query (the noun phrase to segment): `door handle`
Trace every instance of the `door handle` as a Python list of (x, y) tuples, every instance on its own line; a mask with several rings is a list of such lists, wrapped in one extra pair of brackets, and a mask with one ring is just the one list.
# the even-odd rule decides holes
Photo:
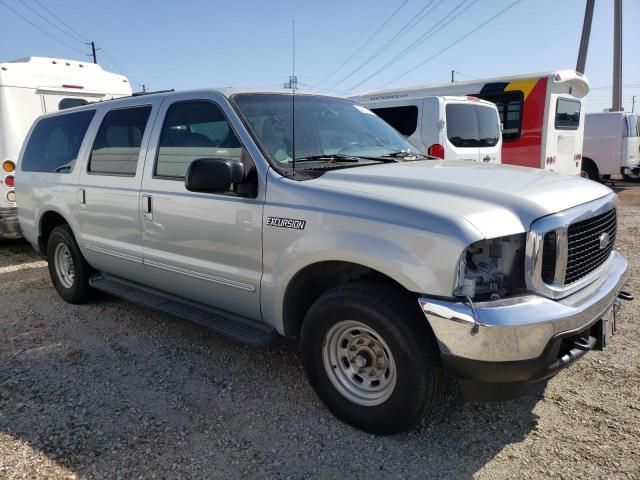
[(147, 220), (152, 220), (152, 203), (151, 196), (149, 195), (145, 195), (143, 194), (141, 198), (142, 202), (142, 208), (143, 218)]
[(80, 208), (84, 210), (85, 208), (86, 210), (86, 191), (84, 188), (80, 188), (82, 189), (79, 189), (79, 198)]

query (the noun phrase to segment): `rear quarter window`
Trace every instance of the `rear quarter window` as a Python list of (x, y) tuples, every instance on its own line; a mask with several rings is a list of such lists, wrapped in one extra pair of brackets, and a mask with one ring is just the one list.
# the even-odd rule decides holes
[(23, 171), (56, 173), (70, 173), (73, 169), (82, 142), (90, 123), (95, 114), (95, 110), (86, 110), (84, 111), (44, 118), (38, 121), (29, 137), (21, 163), (21, 167)]
[(390, 125), (403, 135), (408, 136), (412, 135), (417, 130), (418, 116), (418, 106), (399, 106), (397, 107), (389, 107), (372, 109), (373, 112), (384, 120)]

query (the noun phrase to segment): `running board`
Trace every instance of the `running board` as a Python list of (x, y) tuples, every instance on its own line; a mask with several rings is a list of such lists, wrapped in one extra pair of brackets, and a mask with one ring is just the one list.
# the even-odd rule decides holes
[(96, 274), (89, 281), (90, 286), (96, 289), (131, 302), (188, 320), (209, 330), (239, 342), (256, 346), (267, 346), (273, 343), (278, 336), (277, 332), (272, 328), (258, 322), (229, 314), (223, 313), (211, 308), (191, 302), (145, 287), (115, 278)]

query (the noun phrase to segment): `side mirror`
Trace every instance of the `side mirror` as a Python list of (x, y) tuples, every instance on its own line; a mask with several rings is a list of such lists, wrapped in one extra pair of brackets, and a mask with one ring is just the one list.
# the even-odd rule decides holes
[(222, 158), (201, 158), (193, 161), (190, 165), (185, 178), (185, 186), (187, 190), (195, 192), (214, 193), (220, 193), (230, 191), (231, 185), (242, 183), (245, 179), (245, 172), (244, 165), (240, 162)]

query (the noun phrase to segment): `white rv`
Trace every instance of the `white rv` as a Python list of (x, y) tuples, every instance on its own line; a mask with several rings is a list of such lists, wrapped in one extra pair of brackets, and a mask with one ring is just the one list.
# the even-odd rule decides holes
[[(14, 177), (15, 163), (18, 157), (24, 140), (35, 119), (44, 114), (82, 105), (92, 102), (131, 95), (132, 91), (128, 80), (124, 76), (104, 71), (99, 65), (69, 60), (38, 57), (30, 57), (0, 64), (0, 239), (20, 237), (20, 232), (17, 219), (16, 198), (14, 187)], [(55, 145), (59, 152), (61, 145)]]
[(582, 167), (583, 175), (594, 180), (612, 175), (622, 174), (625, 180), (636, 182), (640, 181), (640, 125), (638, 115), (630, 112), (604, 112), (602, 113), (590, 113), (585, 116), (585, 126)]
[(406, 137), (422, 153), (447, 160), (463, 160), (480, 161), (486, 163), (501, 163), (501, 155), (502, 139), (499, 114), (495, 104), (469, 96), (426, 96), (418, 94), (403, 96), (367, 94), (352, 98), (366, 106)]

